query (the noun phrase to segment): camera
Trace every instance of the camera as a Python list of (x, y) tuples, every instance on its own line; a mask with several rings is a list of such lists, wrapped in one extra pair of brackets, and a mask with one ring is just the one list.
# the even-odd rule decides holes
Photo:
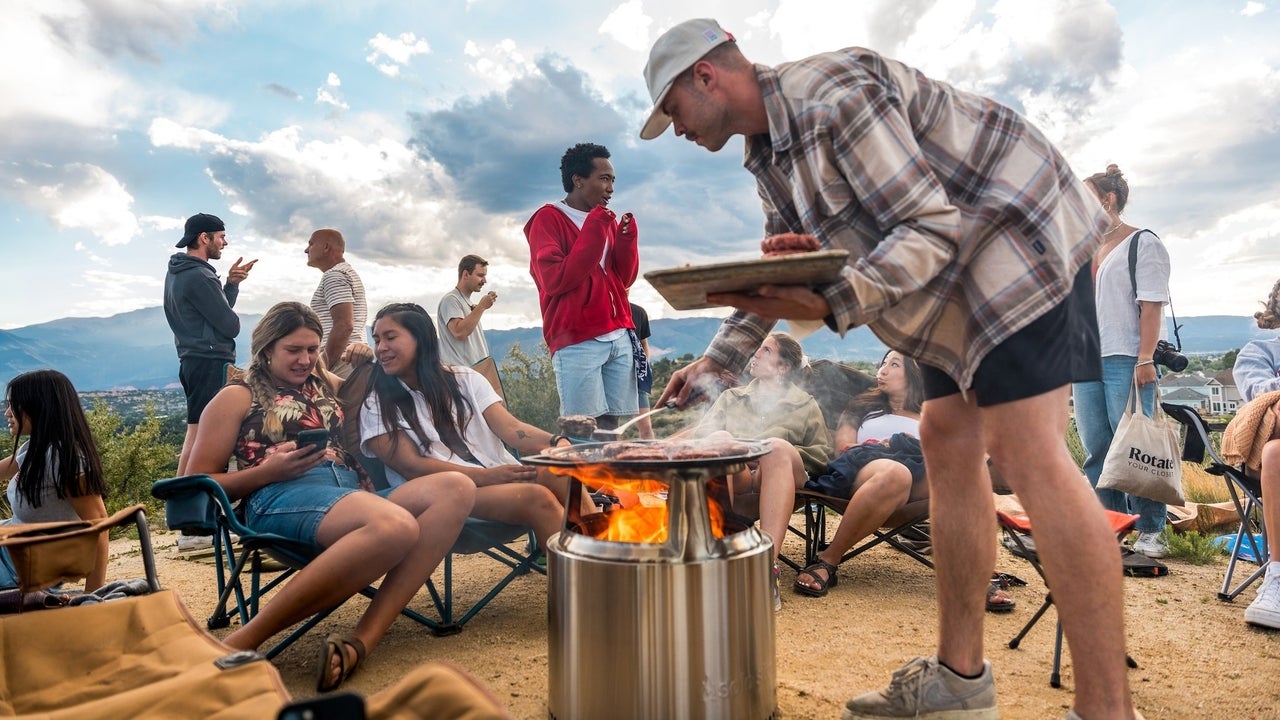
[(1152, 359), (1155, 363), (1166, 367), (1175, 372), (1180, 372), (1186, 369), (1188, 362), (1187, 357), (1179, 352), (1179, 348), (1176, 347), (1171, 343), (1165, 340), (1159, 340), (1153, 353)]

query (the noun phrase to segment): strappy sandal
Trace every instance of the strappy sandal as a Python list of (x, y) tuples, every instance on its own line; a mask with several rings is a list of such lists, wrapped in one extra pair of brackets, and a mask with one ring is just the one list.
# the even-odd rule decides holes
[(993, 576), (986, 590), (985, 608), (987, 612), (998, 613), (1006, 613), (1014, 610), (1017, 603), (1005, 591), (1008, 585), (1001, 576)]
[[(327, 636), (321, 649), (316, 688), (318, 692), (329, 692), (335, 690), (353, 675), (366, 656), (366, 647), (358, 637), (350, 634), (343, 635), (333, 634)], [(336, 682), (329, 683), (335, 656), (338, 660), (339, 673)], [(347, 646), (356, 650), (356, 659), (348, 665)]]
[[(798, 593), (812, 597), (822, 597), (826, 596), (830, 588), (835, 587), (838, 583), (837, 567), (820, 559), (802, 570), (800, 574), (807, 574), (819, 587), (815, 589), (801, 582), (798, 575), (794, 583), (794, 589)], [(828, 577), (824, 580), (816, 574), (816, 570), (825, 570)]]

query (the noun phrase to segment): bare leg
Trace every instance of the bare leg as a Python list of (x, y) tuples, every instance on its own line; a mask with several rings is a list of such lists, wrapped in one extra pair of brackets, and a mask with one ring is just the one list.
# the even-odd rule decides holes
[(547, 539), (561, 529), (564, 518), (564, 508), (549, 489), (534, 483), (508, 483), (477, 487), (475, 503), (471, 513), (472, 517), (532, 527), (540, 548), (545, 549)]
[[(894, 512), (906, 504), (910, 494), (912, 481), (909, 468), (894, 460), (883, 459), (873, 461), (862, 468), (855, 479), (853, 494), (829, 546), (818, 555), (820, 559), (834, 566), (838, 566), (843, 555), (858, 542), (883, 525)], [(796, 581), (815, 590), (821, 589), (810, 574), (801, 572)], [(815, 570), (825, 576), (826, 570)]]
[(390, 625), (452, 546), (474, 502), (474, 483), (461, 473), (442, 473), (413, 480), (397, 489), (390, 497), (391, 504), (371, 493), (351, 493), (334, 505), (321, 522), (317, 538), (325, 550), (295, 575), (247, 625), (229, 635), (224, 642), (236, 648), (253, 649), (277, 632), (317, 612), (338, 605), (385, 574), (378, 593), (356, 627), (356, 634), (370, 650), (379, 642)]
[(186, 468), (190, 453), (193, 446), (198, 426), (197, 424), (187, 424), (186, 429), (178, 463), (177, 472), (177, 476), (182, 476), (186, 474)]
[(1262, 455), (1262, 468), (1260, 480), (1262, 495), (1264, 523), (1266, 527), (1267, 541), (1272, 557), (1272, 562), (1280, 561), (1276, 554), (1280, 546), (1280, 439), (1272, 439), (1265, 444)]
[(940, 660), (957, 672), (971, 676), (980, 673), (983, 667), (983, 632), (985, 588), (995, 563), (995, 512), (989, 483), (986, 479), (982, 438), (984, 418), (971, 398), (967, 403), (960, 393), (924, 403), (920, 431), (930, 487), (930, 509), (932, 544), (935, 561), (940, 630), (938, 654)]
[[(1076, 668), (1075, 711), (1088, 720), (1133, 717), (1125, 657), (1122, 572), (1115, 537), (1096, 496), (1071, 457), (1064, 442), (1068, 391), (1065, 387), (1038, 396), (982, 409), (985, 440), (994, 465), (1010, 480), (1034, 526), (1037, 545)], [(982, 567), (971, 567), (965, 590), (973, 595), (963, 600), (981, 617), (983, 590), (993, 566), (984, 554)], [(990, 487), (982, 485), (988, 522), (981, 524), (989, 546), (994, 546)], [(959, 549), (946, 557), (971, 552), (962, 545), (952, 545), (958, 538), (935, 539), (935, 555), (942, 546)], [(971, 657), (963, 643), (954, 647), (957, 662), (966, 663)], [(956, 597), (943, 597), (940, 589), (938, 601), (958, 601)], [(949, 629), (944, 624), (944, 642)], [(957, 668), (964, 672), (973, 666)]]
[(795, 509), (795, 491), (804, 485), (806, 477), (802, 459), (798, 451), (788, 442), (775, 438), (770, 438), (771, 450), (759, 459), (759, 490), (758, 505), (761, 529), (773, 540), (772, 558), (776, 562), (780, 552), (781, 545), (785, 538), (788, 522)]

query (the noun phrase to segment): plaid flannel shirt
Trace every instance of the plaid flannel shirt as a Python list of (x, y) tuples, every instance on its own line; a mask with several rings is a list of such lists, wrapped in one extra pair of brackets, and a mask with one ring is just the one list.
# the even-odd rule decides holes
[[(772, 67), (755, 66), (769, 121), (769, 134), (746, 137), (744, 166), (755, 175), (766, 218), (765, 233), (796, 232), (815, 235), (825, 247), (849, 249), (851, 256), (838, 281), (818, 289), (833, 309), (827, 323), (843, 335), (849, 328), (865, 324), (888, 346), (948, 373), (965, 390), (989, 350), (1067, 298), (1076, 272), (1090, 260), (1107, 222), (1098, 201), (1041, 132), (1012, 110), (993, 101), (928, 78), (912, 68), (858, 47)], [(705, 354), (729, 369), (741, 368), (775, 322), (739, 311), (726, 320)]]

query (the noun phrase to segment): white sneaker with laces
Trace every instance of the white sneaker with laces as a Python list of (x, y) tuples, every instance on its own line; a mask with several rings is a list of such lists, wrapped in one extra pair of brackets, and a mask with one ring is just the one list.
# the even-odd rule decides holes
[(984, 660), (982, 673), (978, 678), (970, 679), (959, 676), (940, 663), (935, 657), (917, 658), (895, 672), (887, 689), (862, 695), (849, 700), (842, 715), (842, 720), (892, 720), (898, 718), (913, 718), (921, 720), (997, 720), (999, 715), (991, 665)]
[(1245, 612), (1245, 620), (1248, 624), (1276, 629), (1280, 629), (1280, 562), (1270, 562), (1255, 599), (1248, 607)]
[(1168, 544), (1161, 532), (1140, 532), (1138, 538), (1132, 546), (1133, 551), (1154, 559), (1158, 559), (1166, 557), (1169, 551)]

